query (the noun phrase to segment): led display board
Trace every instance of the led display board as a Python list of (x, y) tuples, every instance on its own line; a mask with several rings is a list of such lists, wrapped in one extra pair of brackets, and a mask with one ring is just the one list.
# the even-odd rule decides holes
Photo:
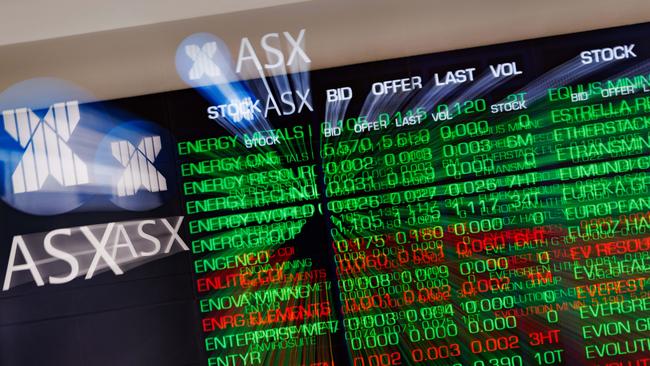
[[(204, 33), (187, 38), (179, 48), (176, 65), (190, 89), (105, 102), (83, 103), (80, 92), (45, 79), (15, 86), (0, 94), (3, 120), (0, 221), (0, 364), (5, 365), (325, 365), (381, 366), (400, 365), (506, 366), (555, 365), (642, 366), (650, 360), (650, 24), (629, 26), (308, 72), (308, 30), (268, 34), (259, 40), (244, 38), (232, 57), (218, 38)], [(248, 68), (270, 76), (246, 81), (237, 80)], [(33, 101), (35, 88), (58, 91)]]

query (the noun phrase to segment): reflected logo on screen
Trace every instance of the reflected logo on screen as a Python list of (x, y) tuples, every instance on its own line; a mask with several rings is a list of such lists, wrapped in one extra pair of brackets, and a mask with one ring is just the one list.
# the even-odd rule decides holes
[(217, 42), (210, 42), (204, 43), (202, 47), (195, 44), (185, 45), (185, 53), (194, 62), (189, 72), (189, 76), (190, 80), (199, 80), (205, 75), (211, 77), (215, 77), (221, 75), (221, 71), (218, 65), (213, 60), (213, 58), (218, 49)]
[(155, 167), (153, 163), (161, 150), (161, 141), (160, 136), (144, 137), (136, 148), (128, 140), (116, 141), (111, 143), (112, 154), (122, 165), (125, 168), (117, 184), (117, 192), (119, 197), (131, 196), (137, 193), (140, 187), (150, 192), (158, 192), (167, 190), (167, 183), (165, 178)]
[(3, 111), (4, 128), (7, 133), (25, 149), (23, 155), (12, 175), (13, 192), (16, 194), (28, 192), (34, 192), (42, 189), (48, 177), (52, 177), (60, 184), (67, 187), (89, 183), (87, 166), (78, 155), (74, 153), (67, 143), (78, 124), (80, 119), (78, 101), (70, 101), (65, 103), (57, 103), (51, 106), (42, 120), (31, 109), (23, 108)]

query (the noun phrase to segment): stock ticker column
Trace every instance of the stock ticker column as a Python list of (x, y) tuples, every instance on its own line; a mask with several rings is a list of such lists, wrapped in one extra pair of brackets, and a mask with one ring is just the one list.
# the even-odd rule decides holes
[(649, 55), (645, 39), (625, 38), (594, 47), (582, 47), (576, 57), (563, 65), (578, 64), (571, 67), (574, 73), (589, 72), (590, 76), (573, 82), (549, 87), (541, 105), (547, 113), (540, 112), (543, 125), (551, 127), (534, 137), (551, 143), (548, 155), (553, 156), (557, 169), (549, 169), (545, 178), (554, 182), (549, 188), (559, 198), (564, 246), (555, 244), (542, 248), (553, 264), (550, 274), (538, 278), (543, 283), (558, 283), (562, 289), (555, 296), (557, 310), (571, 313), (572, 317), (564, 317), (574, 325), (559, 326), (562, 330), (580, 341), (581, 363), (597, 365), (645, 365), (650, 363), (649, 319), (650, 315), (649, 281), (650, 263), (650, 199), (650, 70), (647, 66)]
[(403, 109), (394, 96), (385, 94), (387, 85), (397, 85), (406, 91), (423, 89), (421, 76), (399, 78), (396, 84), (376, 83), (376, 94), (369, 90), (368, 80), (373, 80), (375, 75), (363, 74), (363, 79), (353, 83), (353, 78), (327, 91), (326, 118), (321, 127), (323, 169), (326, 209), (338, 280), (338, 286), (348, 351), (353, 365), (388, 365), (411, 364), (425, 360), (427, 337), (431, 339), (436, 334), (447, 341), (440, 346), (448, 353), (460, 352), (460, 345), (455, 342), (459, 327), (451, 301), (450, 267), (444, 248), (445, 231), (442, 226), (437, 181), (435, 141), (432, 131), (426, 127), (427, 113), (424, 108)]
[(252, 128), (229, 132), (217, 121), (211, 121), (203, 116), (193, 124), (197, 138), (178, 142), (184, 200), (192, 251), (204, 351), (207, 365), (334, 365), (332, 335), (338, 331), (339, 324), (330, 301), (331, 282), (327, 280), (326, 266), (323, 261), (323, 248), (327, 248), (317, 203), (320, 197), (316, 182), (317, 170), (310, 119), (303, 116), (272, 121), (273, 129)]
[[(649, 352), (648, 325), (649, 219), (650, 73), (643, 60), (622, 59), (633, 55), (630, 44), (607, 48), (586, 47), (570, 41), (554, 64), (531, 66), (519, 55), (495, 57), (499, 62), (478, 62), (439, 68), (433, 73), (363, 75), (365, 80), (331, 85), (321, 130), (326, 214), (332, 241), (347, 345), (354, 365), (448, 364), (453, 365), (646, 365)], [(547, 53), (528, 49), (528, 53), (541, 58)], [(495, 54), (481, 48), (476, 54)]]

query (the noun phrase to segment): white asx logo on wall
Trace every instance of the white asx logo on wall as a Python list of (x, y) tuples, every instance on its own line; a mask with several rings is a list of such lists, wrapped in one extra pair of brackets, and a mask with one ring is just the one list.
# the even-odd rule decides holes
[(200, 47), (195, 44), (185, 45), (185, 52), (190, 59), (192, 60), (193, 64), (189, 72), (189, 76), (190, 80), (200, 80), (205, 74), (209, 77), (216, 77), (222, 74), (218, 65), (212, 59), (217, 51), (218, 49), (217, 43), (213, 41), (214, 42), (207, 42)]
[(142, 188), (150, 192), (158, 192), (167, 190), (167, 183), (165, 177), (155, 168), (154, 163), (161, 150), (161, 141), (160, 136), (150, 136), (142, 139), (136, 148), (128, 141), (123, 140), (112, 142), (111, 147), (113, 156), (123, 165), (124, 169), (116, 188), (119, 197), (131, 196), (137, 193)]
[(267, 33), (258, 38), (241, 37), (236, 59), (231, 56), (229, 48), (223, 40), (211, 33), (195, 33), (183, 40), (177, 49), (176, 56), (176, 68), (179, 75), (187, 84), (193, 87), (200, 87), (223, 83), (227, 83), (254, 78), (264, 78), (264, 72), (268, 72), (272, 75), (303, 72), (309, 71), (311, 60), (305, 48), (306, 29), (300, 29), (297, 33), (288, 31)]
[(4, 128), (7, 133), (25, 149), (23, 156), (12, 175), (13, 191), (16, 194), (41, 190), (48, 177), (53, 177), (60, 185), (71, 186), (89, 183), (88, 170), (86, 164), (79, 156), (74, 153), (67, 143), (78, 124), (80, 119), (78, 101), (69, 101), (65, 103), (58, 103), (51, 105), (42, 121), (30, 108), (23, 108), (3, 111)]
[(158, 125), (144, 121), (135, 121), (116, 123), (106, 114), (91, 112), (76, 100), (50, 102), (48, 108), (37, 109), (13, 105), (0, 109), (4, 134), (0, 134), (0, 155), (4, 167), (0, 174), (0, 192), (4, 201), (16, 209), (38, 215), (52, 215), (70, 212), (92, 199), (94, 209), (112, 209), (118, 208), (136, 211), (149, 210), (161, 206), (169, 196), (167, 175), (174, 168), (168, 166), (161, 170), (163, 164), (173, 164), (172, 150), (163, 146), (174, 146), (168, 132)]

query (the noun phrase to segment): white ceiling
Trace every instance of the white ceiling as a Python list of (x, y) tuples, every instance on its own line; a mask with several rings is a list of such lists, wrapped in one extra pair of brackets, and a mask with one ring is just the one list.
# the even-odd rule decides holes
[(221, 14), (307, 1), (303, 0), (172, 0), (0, 0), (0, 45), (6, 45), (118, 29), (211, 15)]
[(0, 92), (16, 83), (36, 77), (53, 77), (73, 83), (102, 100), (187, 88), (175, 69), (176, 50), (183, 39), (194, 33), (209, 32), (221, 38), (233, 53), (238, 51), (242, 37), (248, 37), (256, 43), (265, 34), (272, 32), (296, 32), (306, 28), (305, 42), (313, 70), (324, 68), (532, 38), (650, 21), (650, 0), (546, 0), (542, 1), (502, 0), (177, 0), (12, 0), (0, 0)]

